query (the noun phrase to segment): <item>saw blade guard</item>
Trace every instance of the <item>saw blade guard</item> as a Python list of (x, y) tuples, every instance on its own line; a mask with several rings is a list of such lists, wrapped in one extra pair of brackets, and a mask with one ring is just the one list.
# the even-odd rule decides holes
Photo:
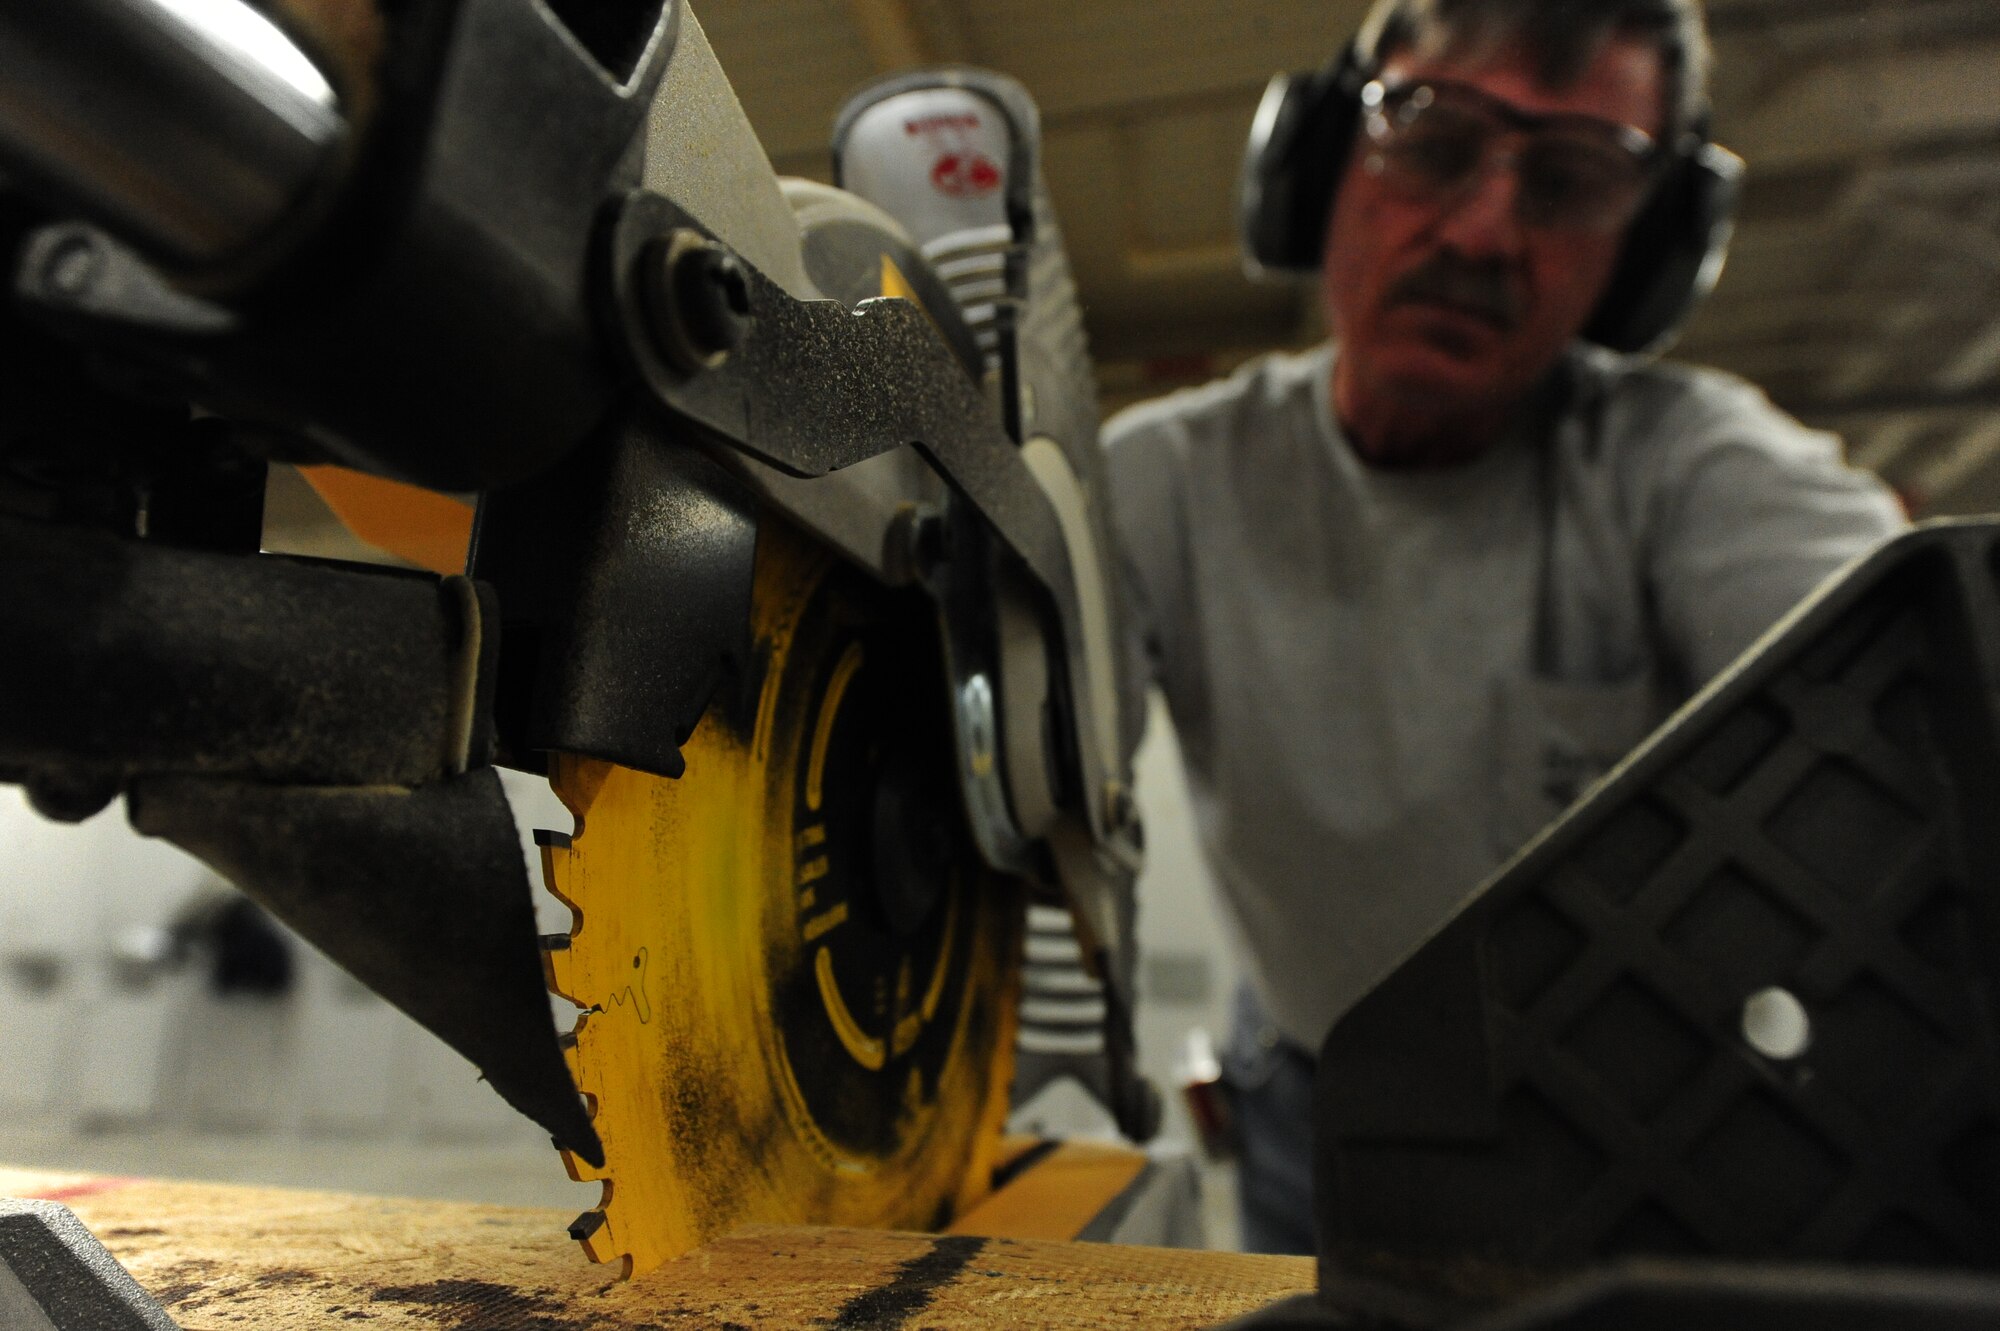
[[(1133, 884), (1144, 839), (1130, 792), (1130, 761), (1143, 720), (1143, 704), (1120, 695), (1128, 671), (1097, 428), (1095, 384), (1073, 278), (1039, 162), (1040, 112), (1018, 81), (987, 71), (953, 67), (893, 76), (857, 93), (836, 119), (834, 179), (899, 220), (949, 289), (981, 348), (989, 390), (999, 401), (1007, 430), (1060, 523), (1076, 581), (1079, 641), (1059, 641), (1002, 569), (987, 593), (1002, 609), (993, 716), (961, 727), (961, 747), (976, 750), (987, 731), (997, 732), (993, 782), (1005, 781), (1008, 817), (991, 841), (1013, 837), (1039, 843), (1072, 914), (1081, 945), (1077, 971), (1061, 983), (1089, 988), (1105, 1029), (1095, 1048), (1050, 1061), (1049, 1049), (1075, 1039), (1051, 1029), (1031, 1060), (1037, 1084), (1066, 1073), (1101, 1095), (1126, 1133), (1143, 1141), (1158, 1127), (1158, 1096), (1132, 1068)], [(976, 782), (967, 783), (975, 823), (983, 805)]]

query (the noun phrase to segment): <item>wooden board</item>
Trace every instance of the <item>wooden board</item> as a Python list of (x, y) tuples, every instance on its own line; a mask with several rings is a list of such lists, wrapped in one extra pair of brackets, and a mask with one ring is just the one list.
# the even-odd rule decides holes
[[(1071, 1239), (1082, 1233), (1101, 1212), (1139, 1178), (1148, 1161), (1142, 1151), (1105, 1143), (1065, 1141), (1040, 1155), (1014, 1179), (956, 1218), (948, 1228), (947, 1233), (1030, 1239)], [(1003, 1158), (1035, 1152), (1040, 1143), (1011, 1137), (1003, 1145)]]
[(549, 1211), (202, 1184), (102, 1178), (0, 1169), (0, 1195), (52, 1198), (67, 1203), (187, 1331), (360, 1328), (364, 1331), (840, 1331), (987, 1331), (991, 1328), (1205, 1327), (1313, 1286), (1313, 1263), (1304, 1259), (981, 1237), (809, 1228), (752, 1228), (710, 1244), (633, 1282), (620, 1282), (588, 1263), (562, 1233), (569, 1216)]

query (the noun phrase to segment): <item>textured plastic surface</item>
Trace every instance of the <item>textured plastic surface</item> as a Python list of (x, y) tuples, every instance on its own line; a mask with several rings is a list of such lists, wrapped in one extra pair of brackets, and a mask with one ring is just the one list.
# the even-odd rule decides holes
[(1500, 873), (1436, 937), (1332, 1029), (1320, 1067), (1316, 1174), (1323, 1271), (1387, 1270), (1475, 1293), (1475, 1287), (1639, 1253), (1888, 1263), (1908, 1267), (2000, 1268), (2000, 1060), (1994, 1020), (2000, 929), (1993, 888), (2000, 875), (2000, 579), (1994, 523), (1931, 525), (1886, 547), (1800, 609)]
[(1892, 1270), (1849, 1272), (1812, 1267), (1652, 1261), (1630, 1262), (1573, 1278), (1542, 1294), (1496, 1312), (1424, 1304), (1421, 1300), (1368, 1287), (1350, 1287), (1290, 1298), (1222, 1325), (1214, 1331), (1426, 1331), (1759, 1331), (1968, 1331), (2000, 1325), (2000, 1281), (1986, 1278)]
[(0, 1198), (0, 1326), (7, 1331), (176, 1331), (175, 1324), (69, 1210), (56, 1202)]

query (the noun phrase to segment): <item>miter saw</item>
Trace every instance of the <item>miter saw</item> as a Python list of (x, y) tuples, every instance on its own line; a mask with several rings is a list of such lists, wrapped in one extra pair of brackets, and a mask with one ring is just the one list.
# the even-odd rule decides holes
[[(1142, 841), (1127, 775), (1138, 717), (1124, 679), (1088, 363), (1061, 244), (1038, 179), (1034, 107), (1009, 80), (959, 70), (906, 76), (861, 95), (836, 127), (835, 188), (776, 180), (691, 10), (679, 0), (9, 0), (0, 7), (0, 225), (13, 276), (0, 374), (1, 771), (52, 817), (82, 819), (123, 795), (135, 824), (198, 855), (469, 1058), (605, 1195), (573, 1228), (593, 1258), (641, 1270), (747, 1219), (936, 1226), (985, 1190), (1009, 1089), (1025, 898), (1067, 903), (1091, 974), (1077, 979), (1104, 1055), (1092, 1074), (1125, 1131), (1148, 1136), (1159, 1108), (1132, 1061), (1132, 885)], [(421, 490), (477, 496), (467, 565), (433, 574), (260, 554), (261, 483), (270, 464), (312, 467), (360, 510)], [(540, 939), (496, 763), (546, 774), (576, 823), (540, 834), (548, 886), (574, 909), (570, 931)], [(572, 1033), (551, 1030), (543, 981), (583, 1010)]]

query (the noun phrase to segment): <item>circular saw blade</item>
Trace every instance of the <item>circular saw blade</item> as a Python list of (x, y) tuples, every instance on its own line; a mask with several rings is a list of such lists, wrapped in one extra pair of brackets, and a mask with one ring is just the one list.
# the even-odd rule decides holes
[(603, 1201), (572, 1229), (592, 1258), (641, 1272), (743, 1222), (800, 1222), (935, 1229), (986, 1191), (1008, 1101), (1022, 912), (1018, 886), (987, 871), (973, 851), (957, 798), (933, 612), (923, 598), (882, 589), (776, 521), (761, 530), (753, 600), (754, 661), (747, 684), (722, 690), (685, 746), (686, 775), (672, 781), (593, 760), (553, 755), (550, 781), (577, 821), (575, 834), (543, 851), (548, 886), (576, 912), (572, 933), (547, 952), (552, 989), (583, 1008), (568, 1055), (607, 1155), (603, 1171), (564, 1153), (573, 1178), (605, 1180)]

